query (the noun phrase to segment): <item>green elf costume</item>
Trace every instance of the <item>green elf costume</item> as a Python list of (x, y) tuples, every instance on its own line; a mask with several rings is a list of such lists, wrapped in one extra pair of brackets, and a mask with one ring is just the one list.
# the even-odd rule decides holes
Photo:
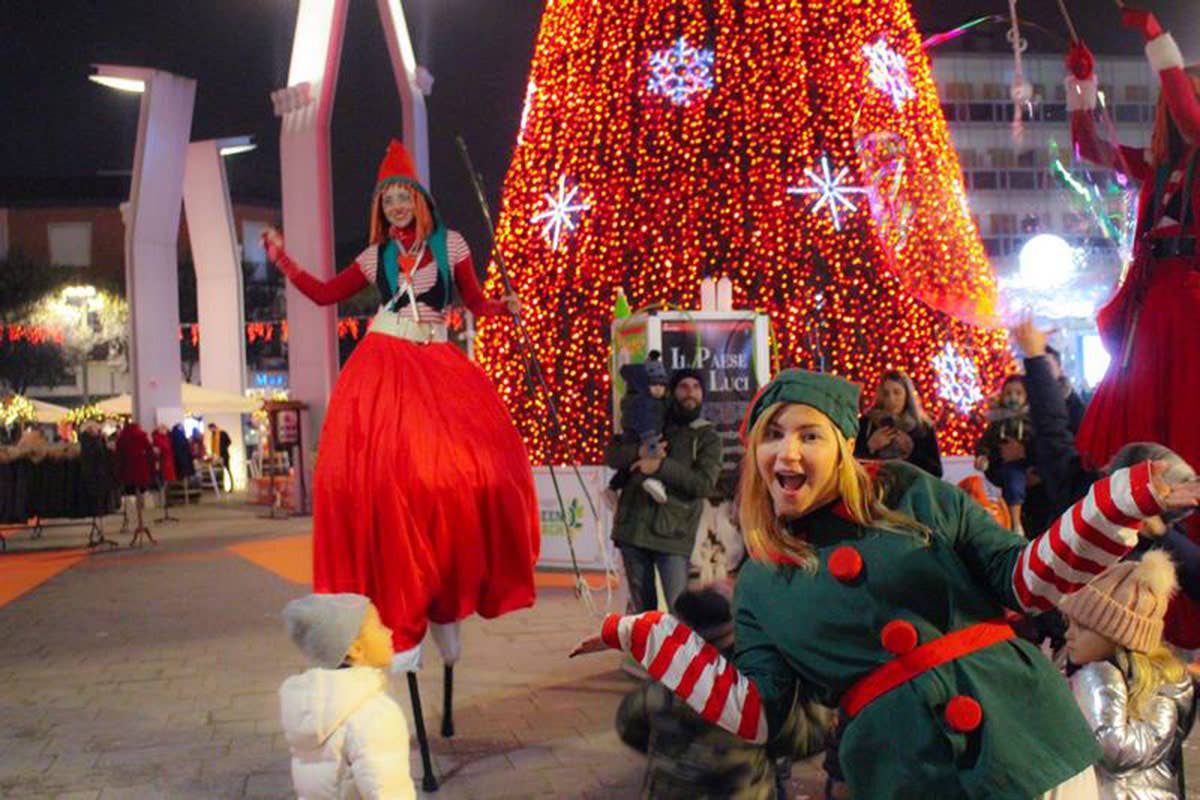
[[(758, 559), (742, 568), (735, 594), (735, 649), (732, 664), (672, 617), (656, 612), (606, 619), (601, 633), (606, 645), (630, 652), (652, 675), (708, 720), (757, 743), (774, 736), (800, 687), (818, 703), (840, 707), (846, 720), (838, 757), (854, 797), (875, 800), (887, 798), (1029, 800), (1059, 787), (1093, 786), (1090, 768), (1100, 753), (1064, 679), (1036, 647), (1016, 637), (1005, 621), (1005, 609), (1022, 612), (1046, 610), (1121, 558), (1136, 543), (1138, 522), (1160, 512), (1148, 462), (1104, 478), (1044, 534), (1030, 543), (1001, 527), (962, 491), (900, 461), (883, 464), (874, 478), (884, 487), (883, 504), (929, 528), (929, 539), (890, 528), (858, 525), (839, 500), (789, 523), (791, 534), (805, 539), (817, 555), (817, 570)], [(803, 404), (823, 412), (848, 440), (858, 432), (858, 387), (837, 377), (789, 369), (765, 387), (749, 408), (742, 435), (775, 403)], [(756, 469), (748, 454), (744, 469)]]

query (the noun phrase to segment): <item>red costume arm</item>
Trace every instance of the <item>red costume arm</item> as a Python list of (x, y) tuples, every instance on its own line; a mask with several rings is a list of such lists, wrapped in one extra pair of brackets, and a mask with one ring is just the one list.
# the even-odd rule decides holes
[(1194, 145), (1200, 142), (1200, 104), (1190, 77), (1184, 72), (1182, 56), (1170, 33), (1163, 33), (1148, 41), (1145, 51), (1152, 67), (1158, 72), (1162, 88), (1162, 92), (1172, 119), (1188, 143)]
[(1141, 149), (1119, 144), (1115, 146), (1111, 144), (1101, 136), (1090, 110), (1078, 109), (1071, 111), (1070, 118), (1072, 141), (1080, 157), (1095, 164), (1126, 172), (1137, 181), (1144, 182), (1152, 178), (1154, 172), (1146, 160), (1144, 153)]
[(471, 256), (468, 254), (453, 265), (453, 275), (460, 294), (467, 308), (477, 317), (501, 315), (507, 313), (507, 305), (501, 300), (490, 300), (485, 297), (477, 281)]
[(356, 262), (327, 281), (313, 276), (293, 261), (287, 253), (280, 249), (275, 251), (273, 260), (295, 286), (307, 297), (319, 305), (326, 306), (348, 298), (369, 285), (368, 280)]

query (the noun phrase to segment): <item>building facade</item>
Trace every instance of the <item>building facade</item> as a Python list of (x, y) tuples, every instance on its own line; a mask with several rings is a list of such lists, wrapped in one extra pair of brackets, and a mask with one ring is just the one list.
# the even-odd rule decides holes
[[(1039, 317), (1052, 319), (1067, 330), (1065, 345), (1071, 357), (1074, 376), (1091, 385), (1102, 375), (1104, 358), (1095, 338), (1092, 309), (1108, 295), (1120, 275), (1125, 257), (1120, 239), (1111, 232), (1124, 229), (1132, 219), (1137, 187), (1119, 172), (1078, 162), (1072, 152), (1064, 82), (1065, 70), (1061, 55), (1025, 54), (1022, 59), (1023, 74), (1032, 86), (1033, 100), (1024, 107), (1021, 124), (1014, 127), (1015, 106), (1010, 96), (1014, 67), (1013, 53), (931, 53), (932, 68), (942, 105), (960, 160), (970, 207), (994, 270), (1016, 307), (1027, 300), (1020, 295), (1022, 246), (1036, 234), (1055, 234), (1074, 248), (1077, 271), (1070, 283), (1052, 292), (1042, 290), (1029, 296)], [(1130, 146), (1147, 146), (1154, 125), (1159, 80), (1143, 56), (1097, 56), (1096, 74), (1107, 110), (1106, 135)], [(1112, 225), (1105, 226), (1097, 216), (1106, 213)]]

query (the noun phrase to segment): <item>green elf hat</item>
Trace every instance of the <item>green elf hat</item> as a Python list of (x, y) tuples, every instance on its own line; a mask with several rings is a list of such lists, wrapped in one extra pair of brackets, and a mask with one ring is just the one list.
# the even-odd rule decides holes
[(776, 403), (791, 403), (807, 405), (823, 412), (848, 439), (856, 437), (859, 427), (859, 399), (861, 390), (857, 384), (833, 375), (798, 369), (788, 369), (782, 371), (759, 391), (749, 406), (740, 431), (742, 441), (746, 442), (750, 431), (765, 410)]

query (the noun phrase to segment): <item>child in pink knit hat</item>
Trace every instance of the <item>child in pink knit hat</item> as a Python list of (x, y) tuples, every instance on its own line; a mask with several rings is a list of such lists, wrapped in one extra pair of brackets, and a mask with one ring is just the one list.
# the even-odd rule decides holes
[(1195, 690), (1186, 666), (1162, 643), (1163, 620), (1169, 600), (1177, 586), (1174, 564), (1164, 552), (1151, 550), (1140, 560), (1119, 563), (1061, 602), (1059, 607), (1069, 622), (1065, 646), (1071, 662), (1081, 667), (1071, 678), (1072, 691), (1101, 746), (1101, 758), (1096, 767), (1102, 798), (1150, 797), (1183, 798), (1182, 745), (1194, 722)]

